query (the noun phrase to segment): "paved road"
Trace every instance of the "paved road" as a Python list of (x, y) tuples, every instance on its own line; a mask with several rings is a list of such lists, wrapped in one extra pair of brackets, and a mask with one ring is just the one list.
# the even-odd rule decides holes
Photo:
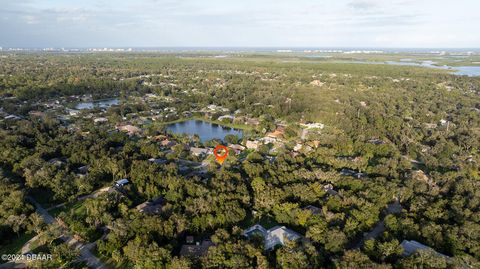
[(37, 240), (40, 236), (40, 234), (39, 234), (35, 236), (25, 243), (21, 250), (21, 254), (25, 254), (30, 252), (31, 249), (30, 248), (32, 243)]
[[(355, 249), (361, 248), (363, 246), (364, 242), (370, 239), (374, 239), (383, 233), (386, 229), (384, 219), (383, 219), (378, 222), (377, 223), (373, 229), (369, 232), (357, 243), (354, 246)], [(387, 206), (386, 212), (386, 216), (392, 214), (396, 214), (400, 213), (402, 209), (401, 205), (398, 200), (395, 200), (395, 201)]]
[[(62, 238), (68, 245), (80, 250), (80, 254), (82, 258), (87, 264), (88, 268), (99, 269), (105, 269), (108, 267), (100, 261), (97, 257), (93, 255), (90, 251), (95, 245), (95, 243), (84, 244), (80, 242), (75, 239), (70, 235), (69, 236), (69, 231), (65, 229), (64, 234), (65, 234)], [(26, 197), (35, 205), (37, 213), (39, 213), (47, 224), (57, 223), (57, 220), (46, 211), (36, 200), (31, 197)]]

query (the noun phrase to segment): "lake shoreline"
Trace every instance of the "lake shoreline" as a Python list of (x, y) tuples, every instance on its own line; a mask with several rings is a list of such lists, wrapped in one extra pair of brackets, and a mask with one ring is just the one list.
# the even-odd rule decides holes
[(191, 120), (197, 120), (202, 121), (207, 123), (216, 124), (222, 126), (231, 128), (244, 131), (249, 131), (253, 129), (253, 126), (251, 126), (243, 124), (225, 123), (220, 121), (215, 120), (207, 119), (197, 116), (191, 116), (193, 117), (189, 117), (181, 118), (176, 120), (165, 122), (156, 122), (157, 124), (165, 126), (167, 125), (184, 122)]
[(202, 119), (198, 117), (190, 117), (185, 119), (181, 119), (167, 123), (163, 123), (167, 131), (178, 134), (197, 135), (200, 137), (200, 141), (205, 142), (213, 139), (217, 139), (224, 140), (226, 135), (234, 135), (240, 138), (244, 136), (245, 129), (241, 128), (234, 128), (239, 125), (231, 124), (228, 127), (226, 124), (216, 123), (220, 121), (213, 121), (211, 120), (207, 121)]

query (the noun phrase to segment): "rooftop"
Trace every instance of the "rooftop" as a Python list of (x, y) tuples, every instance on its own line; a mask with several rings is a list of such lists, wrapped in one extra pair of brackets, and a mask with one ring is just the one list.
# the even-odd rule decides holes
[(303, 237), (296, 232), (283, 226), (276, 226), (270, 229), (266, 230), (263, 226), (257, 224), (247, 229), (243, 232), (243, 236), (250, 237), (255, 234), (258, 234), (264, 238), (264, 245), (266, 250), (272, 250), (275, 246), (280, 245), (284, 245), (287, 240), (291, 241), (295, 241)]
[(207, 253), (209, 248), (215, 244), (212, 241), (208, 240), (203, 240), (201, 244), (198, 241), (197, 244), (193, 245), (186, 244), (182, 246), (180, 252), (180, 256), (194, 257), (198, 257), (203, 256)]

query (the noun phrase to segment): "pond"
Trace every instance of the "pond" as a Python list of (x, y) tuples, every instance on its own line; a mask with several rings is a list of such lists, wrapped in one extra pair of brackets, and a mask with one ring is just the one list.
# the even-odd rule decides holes
[(84, 109), (103, 108), (107, 108), (112, 106), (114, 105), (118, 105), (119, 103), (119, 99), (117, 98), (109, 98), (111, 99), (106, 99), (90, 101), (77, 103), (75, 106), (75, 109), (83, 110)]
[(214, 139), (219, 139), (223, 140), (227, 134), (237, 135), (240, 139), (243, 135), (243, 131), (241, 130), (228, 127), (220, 125), (199, 120), (189, 120), (185, 121), (166, 125), (167, 130), (177, 134), (185, 134), (192, 135), (197, 134), (200, 138), (201, 142), (203, 142)]

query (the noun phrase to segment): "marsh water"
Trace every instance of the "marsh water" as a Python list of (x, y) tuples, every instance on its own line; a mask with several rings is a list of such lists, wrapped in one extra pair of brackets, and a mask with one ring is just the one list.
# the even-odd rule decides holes
[(436, 62), (432, 61), (426, 61), (416, 62), (410, 59), (402, 59), (399, 61), (337, 61), (340, 63), (345, 63), (368, 64), (383, 64), (392, 65), (411, 66), (431, 68), (438, 69), (451, 70), (452, 74), (461, 76), (463, 75), (473, 77), (480, 76), (480, 66), (456, 66), (440, 65), (436, 65)]

